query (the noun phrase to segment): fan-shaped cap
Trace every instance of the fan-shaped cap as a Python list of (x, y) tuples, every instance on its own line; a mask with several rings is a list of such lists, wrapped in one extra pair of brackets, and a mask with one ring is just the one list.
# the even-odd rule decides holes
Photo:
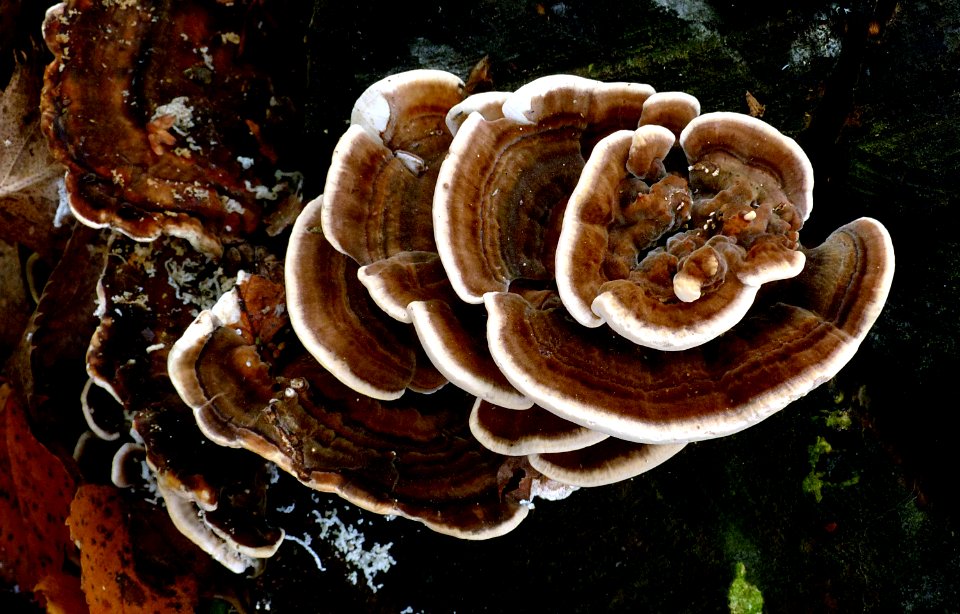
[(554, 480), (575, 486), (588, 487), (607, 485), (635, 477), (660, 465), (679, 453), (686, 444), (646, 444), (634, 443), (614, 438), (609, 438), (592, 446), (567, 452), (535, 454), (530, 457), (530, 463), (540, 472)]
[(396, 322), (376, 307), (357, 278), (357, 265), (352, 259), (334, 250), (323, 234), (320, 221), (324, 197), (319, 197), (307, 205), (293, 226), (285, 262), (285, 279), (287, 291), (287, 307), (293, 328), (308, 351), (327, 369), (348, 386), (361, 393), (379, 399), (396, 399), (408, 388), (424, 391), (436, 389), (446, 381), (433, 367), (420, 348), (412, 326)]
[(532, 81), (511, 94), (502, 105), (504, 119), (488, 121), (479, 114), (471, 114), (458, 130), (440, 170), (434, 200), (433, 212), (437, 249), (455, 291), (465, 302), (480, 303), (485, 292), (506, 290), (512, 279), (548, 279), (552, 278), (554, 247), (563, 210), (583, 167), (584, 156), (602, 136), (619, 129), (636, 128), (644, 102), (654, 91), (643, 84), (603, 83), (569, 75), (556, 75)]
[[(530, 498), (531, 482), (541, 477), (512, 464), (509, 459), (486, 450), (470, 436), (467, 421), (473, 397), (451, 386), (429, 395), (411, 393), (394, 402), (379, 401), (350, 390), (293, 343), (269, 350), (250, 316), (277, 305), (250, 303), (256, 297), (255, 277), (249, 277), (221, 299), (212, 311), (203, 312), (170, 352), (170, 371), (180, 395), (193, 409), (198, 424), (205, 435), (217, 444), (248, 449), (271, 461), (313, 489), (335, 493), (361, 507), (379, 513), (400, 515), (421, 521), (436, 531), (471, 539), (491, 538), (513, 529), (528, 512), (520, 502)], [(272, 351), (270, 363), (263, 360), (260, 351)]]
[(683, 442), (727, 435), (761, 421), (830, 378), (851, 359), (886, 301), (894, 269), (893, 249), (887, 231), (876, 220), (862, 218), (835, 231), (821, 246), (806, 251), (807, 265), (799, 277), (771, 284), (746, 318), (722, 336), (706, 344), (680, 352), (666, 354), (638, 346), (608, 331), (586, 329), (566, 318), (562, 309), (536, 309), (518, 295), (492, 292), (484, 297), (489, 314), (488, 341), (493, 357), (511, 383), (543, 407), (568, 420), (626, 440), (647, 443)]
[[(44, 25), (44, 37), (55, 58), (45, 73), (41, 125), (55, 157), (66, 166), (66, 200), (79, 221), (95, 228), (109, 227), (139, 241), (151, 241), (163, 235), (184, 238), (205, 254), (221, 255), (223, 238), (248, 235), (273, 216), (299, 207), (299, 180), (277, 168), (283, 151), (275, 121), (287, 115), (277, 100), (283, 98), (272, 54), (279, 46), (259, 44), (283, 22), (245, 29), (249, 44), (242, 46), (224, 42), (221, 33), (240, 30), (250, 15), (242, 6), (212, 8), (189, 4), (71, 2), (50, 7)], [(204, 61), (198, 64), (198, 49), (204, 49)]]
[(433, 192), (439, 166), (452, 137), (445, 124), (447, 112), (464, 98), (464, 85), (456, 75), (436, 70), (414, 70), (390, 76), (375, 83), (361, 94), (352, 110), (351, 125), (336, 145), (325, 183), (321, 218), (324, 233), (336, 250), (348, 255), (363, 266), (405, 251), (434, 251), (434, 241), (431, 229), (431, 209)]

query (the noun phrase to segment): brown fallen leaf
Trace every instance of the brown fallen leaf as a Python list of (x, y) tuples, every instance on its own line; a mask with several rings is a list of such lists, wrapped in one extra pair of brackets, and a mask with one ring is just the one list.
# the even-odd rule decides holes
[(40, 443), (31, 433), (24, 411), (16, 401), (13, 388), (4, 383), (0, 388), (0, 579), (29, 589), (43, 582), (50, 587), (59, 586), (66, 587), (78, 581), (62, 572), (66, 553), (73, 548), (65, 523), (75, 488), (75, 481), (61, 460)]
[(16, 246), (0, 240), (0, 335), (0, 363), (3, 363), (12, 350), (18, 343), (32, 311), (32, 307), (23, 278), (23, 273), (18, 250)]
[(58, 186), (66, 169), (53, 159), (39, 125), (39, 92), (42, 81), (35, 72), (33, 63), (17, 64), (9, 83), (0, 95), (0, 238), (11, 243), (20, 243), (41, 254), (49, 254), (64, 237), (64, 233), (55, 228), (54, 221), (59, 200)]
[(114, 611), (127, 613), (182, 612), (194, 612), (199, 602), (197, 577), (189, 575), (190, 571), (172, 581), (158, 585), (148, 582), (136, 567), (136, 545), (131, 537), (129, 511), (117, 488), (111, 486), (85, 485), (80, 487), (70, 508), (69, 526), (72, 539), (80, 546), (81, 584), (90, 610), (96, 612)]

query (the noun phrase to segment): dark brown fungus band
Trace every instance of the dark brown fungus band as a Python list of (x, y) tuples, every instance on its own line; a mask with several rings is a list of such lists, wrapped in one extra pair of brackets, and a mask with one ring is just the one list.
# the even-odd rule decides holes
[(512, 383), (539, 405), (568, 420), (631, 442), (666, 443), (707, 439), (730, 434), (757, 423), (831, 378), (851, 359), (880, 312), (888, 294), (894, 270), (894, 253), (887, 230), (875, 220), (863, 218), (837, 229), (820, 247), (804, 250), (807, 263), (799, 277), (769, 284), (747, 316), (723, 335), (703, 345), (680, 352), (664, 353), (640, 346), (604, 329), (585, 329), (567, 317), (564, 309), (536, 309), (517, 294), (491, 293), (484, 298), (488, 311), (488, 340), (493, 357)]
[(513, 279), (546, 280), (552, 279), (554, 249), (564, 206), (579, 177), (586, 156), (597, 140), (618, 129), (635, 129), (640, 119), (644, 102), (654, 91), (648, 85), (624, 83), (604, 83), (569, 75), (555, 75), (531, 81), (506, 98), (501, 110), (505, 118), (491, 121), (474, 112), (460, 126), (440, 170), (434, 199), (433, 222), (438, 252), (457, 294), (467, 303), (481, 303), (484, 292), (505, 291)]
[(528, 508), (522, 504), (541, 483), (550, 483), (531, 470), (518, 468), (507, 458), (484, 449), (469, 433), (468, 414), (474, 397), (452, 386), (428, 395), (410, 393), (395, 401), (381, 401), (359, 394), (342, 384), (296, 344), (288, 344), (267, 363), (260, 356), (263, 339), (247, 315), (263, 307), (246, 304), (247, 288), (259, 281), (254, 277), (240, 280), (237, 288), (224, 296), (211, 311), (202, 312), (170, 353), (170, 374), (183, 399), (194, 409), (196, 420), (207, 437), (221, 445), (246, 448), (273, 462), (311, 488), (336, 494), (367, 510), (412, 518), (437, 531), (469, 539), (491, 538), (511, 530), (525, 517)]
[[(246, 6), (212, 8), (202, 3), (138, 2), (94, 2), (90, 0), (70, 0), (50, 8), (44, 26), (45, 41), (56, 58), (47, 68), (42, 103), (42, 127), (55, 157), (66, 165), (66, 191), (71, 210), (83, 223), (96, 227), (110, 227), (143, 242), (165, 235), (182, 237), (207, 254), (220, 254), (224, 237), (248, 235), (273, 213), (297, 206), (296, 181), (278, 172), (278, 143), (270, 138), (287, 115), (270, 53), (279, 52), (278, 44), (263, 45), (263, 37), (275, 35), (274, 24), (254, 29)], [(284, 22), (277, 13), (268, 25)]]

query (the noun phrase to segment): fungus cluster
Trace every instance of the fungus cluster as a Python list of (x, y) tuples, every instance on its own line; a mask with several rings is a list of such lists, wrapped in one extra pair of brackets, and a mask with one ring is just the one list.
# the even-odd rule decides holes
[[(168, 352), (193, 319), (234, 285), (239, 269), (282, 281), (282, 270), (269, 250), (253, 242), (282, 233), (299, 210), (299, 175), (279, 171), (295, 112), (283, 80), (288, 64), (274, 61), (287, 50), (277, 37), (285, 22), (276, 7), (216, 4), (71, 0), (49, 8), (44, 23), (44, 38), (54, 58), (45, 71), (40, 123), (55, 158), (66, 167), (62, 202), (83, 225), (117, 232), (76, 231), (63, 259), (70, 271), (50, 287), (70, 288), (77, 297), (96, 284), (96, 309), (82, 305), (82, 313), (98, 320), (86, 353), (87, 381), (80, 400), (88, 430), (76, 445), (77, 462), (112, 457), (108, 479), (118, 486), (140, 488), (163, 502), (175, 527), (224, 566), (236, 572), (263, 569), (262, 559), (273, 555), (285, 536), (283, 529), (272, 526), (265, 517), (269, 462), (255, 455), (215, 445), (199, 431), (191, 409), (182, 402), (167, 373)], [(271, 20), (259, 20), (259, 11), (270, 11)], [(71, 320), (76, 337), (85, 329)]]
[[(514, 91), (469, 95), (459, 78), (441, 71), (421, 70), (390, 76), (364, 91), (333, 154), (323, 194), (307, 205), (293, 227), (285, 260), (285, 300), (250, 304), (248, 277), (191, 325), (169, 354), (170, 376), (207, 437), (222, 445), (250, 449), (317, 489), (336, 493), (366, 509), (412, 517), (439, 531), (467, 538), (495, 537), (517, 526), (534, 494), (556, 497), (576, 488), (624, 480), (665, 462), (687, 443), (734, 433), (771, 415), (833, 376), (852, 357), (884, 305), (894, 271), (893, 249), (884, 226), (866, 217), (844, 225), (815, 249), (802, 246), (798, 232), (812, 211), (813, 169), (796, 143), (758, 119), (732, 113), (701, 113), (697, 99), (683, 93), (658, 93), (644, 84), (598, 82), (565, 74), (538, 79)], [(278, 344), (257, 328), (258, 314), (286, 308), (294, 334)]]
[(55, 158), (66, 166), (66, 198), (74, 215), (88, 226), (113, 228), (138, 241), (150, 241), (163, 235), (183, 238), (205, 253), (220, 255), (224, 240), (249, 235), (263, 223), (273, 229), (281, 226), (287, 209), (298, 206), (296, 181), (276, 170), (280, 124), (290, 116), (270, 49), (277, 46), (270, 27), (248, 28), (242, 11), (219, 11), (194, 3), (169, 3), (146, 0), (131, 2), (97, 2), (73, 0), (51, 6), (44, 23), (44, 37), (55, 59), (46, 67), (42, 127)]

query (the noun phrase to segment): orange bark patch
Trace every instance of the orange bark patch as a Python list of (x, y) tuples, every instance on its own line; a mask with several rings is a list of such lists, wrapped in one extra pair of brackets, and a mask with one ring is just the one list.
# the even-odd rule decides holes
[(35, 593), (45, 600), (47, 614), (80, 614), (89, 611), (77, 577), (60, 574), (59, 576), (51, 575), (44, 578), (34, 589)]

